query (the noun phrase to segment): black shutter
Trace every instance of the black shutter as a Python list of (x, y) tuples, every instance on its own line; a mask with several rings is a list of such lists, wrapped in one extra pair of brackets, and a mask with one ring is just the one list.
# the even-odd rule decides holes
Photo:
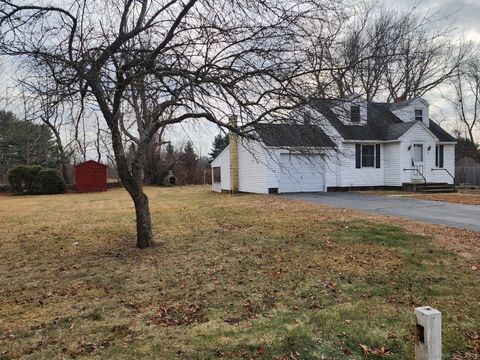
[(356, 150), (355, 154), (356, 162), (356, 168), (361, 168), (361, 144), (356, 144)]
[(439, 167), (439, 145), (436, 145), (435, 148), (435, 167)]
[(439, 167), (442, 168), (444, 167), (444, 145), (440, 145), (439, 148)]
[(380, 146), (381, 146), (380, 144), (376, 144), (376, 168), (380, 168), (381, 160), (380, 155), (381, 157), (381, 151)]

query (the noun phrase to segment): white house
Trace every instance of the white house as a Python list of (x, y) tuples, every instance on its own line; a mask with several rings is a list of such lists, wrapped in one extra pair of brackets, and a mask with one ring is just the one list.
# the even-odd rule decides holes
[(367, 102), (357, 96), (341, 101), (316, 100), (300, 112), (296, 123), (259, 124), (254, 129), (260, 141), (253, 141), (231, 135), (230, 144), (212, 163), (212, 190), (221, 191), (265, 193), (311, 192), (369, 188), (399, 188), (419, 184), (432, 188), (449, 188), (454, 182), (456, 140), (429, 117), (429, 104), (421, 98), (392, 103), (381, 103)]

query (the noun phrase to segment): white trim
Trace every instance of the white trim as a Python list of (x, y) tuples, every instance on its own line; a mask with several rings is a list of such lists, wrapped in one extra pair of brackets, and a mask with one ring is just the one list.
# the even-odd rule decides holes
[(230, 144), (228, 144), (217, 156), (214, 160), (213, 159), (210, 165), (211, 168), (215, 167), (213, 166), (217, 159), (226, 151), (230, 149)]
[(402, 141), (400, 140), (417, 126), (420, 126), (435, 139), (436, 142), (439, 141), (438, 137), (434, 135), (428, 127), (422, 122), (418, 121), (412, 126), (404, 133), (399, 137), (399, 140)]
[(384, 144), (401, 142), (401, 140), (342, 140), (343, 143), (354, 143), (354, 144), (358, 143), (363, 144), (361, 143), (370, 144), (372, 143), (377, 144)]

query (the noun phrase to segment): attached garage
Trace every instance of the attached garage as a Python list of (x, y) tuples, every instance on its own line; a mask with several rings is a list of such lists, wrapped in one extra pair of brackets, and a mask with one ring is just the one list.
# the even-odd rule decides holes
[(280, 154), (280, 165), (279, 184), (278, 193), (300, 192), (318, 192), (326, 190), (325, 181), (325, 163), (322, 155), (309, 154), (308, 156), (304, 154), (289, 154)]
[[(322, 192), (327, 190), (327, 180), (330, 173), (326, 164), (328, 155), (335, 145), (329, 137), (318, 127), (314, 125), (296, 124), (258, 124), (255, 128), (260, 141), (253, 141), (230, 135), (230, 145), (212, 161), (212, 190), (217, 192), (224, 191), (231, 191), (236, 188), (241, 192), (265, 194), (303, 192)], [(237, 173), (239, 176), (230, 176)]]

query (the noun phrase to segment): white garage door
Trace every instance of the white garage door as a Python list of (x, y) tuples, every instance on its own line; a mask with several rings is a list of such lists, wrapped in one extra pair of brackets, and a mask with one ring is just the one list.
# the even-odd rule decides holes
[(321, 155), (308, 155), (308, 156), (300, 154), (280, 154), (280, 161), (279, 193), (294, 192), (312, 192), (325, 191), (324, 178), (324, 161)]

